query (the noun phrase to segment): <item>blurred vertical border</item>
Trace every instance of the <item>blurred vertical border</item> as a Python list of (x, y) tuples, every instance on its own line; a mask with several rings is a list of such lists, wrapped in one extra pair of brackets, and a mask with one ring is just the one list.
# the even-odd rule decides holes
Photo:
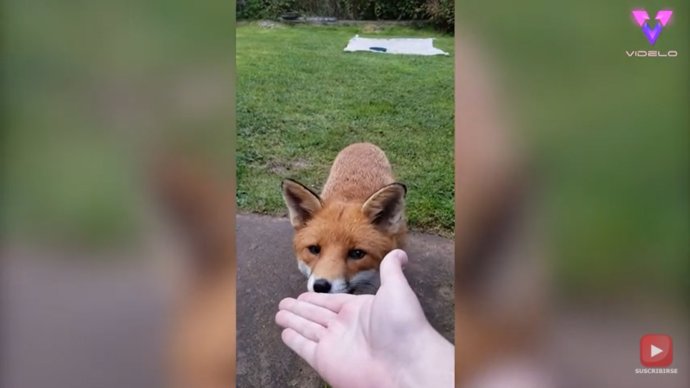
[[(234, 381), (234, 267), (235, 113), (234, 44), (235, 2), (222, 1), (72, 1), (60, 2), (2, 0), (1, 97), (0, 231), (2, 252), (0, 334), (0, 384), (4, 387), (52, 386), (56, 387), (167, 386), (174, 379), (195, 385), (230, 386)], [(184, 340), (195, 331), (204, 333), (210, 319), (225, 325), (215, 348)]]
[[(587, 1), (560, 3), (533, 0), (519, 3), (504, 1), (457, 1), (456, 6), (456, 349), (459, 386), (606, 386), (610, 387), (687, 386), (688, 265), (688, 55), (688, 6), (684, 1)], [(638, 375), (640, 336), (649, 333), (668, 333), (675, 343), (673, 367), (678, 367), (678, 375)], [(661, 8), (674, 11), (670, 23), (663, 28), (655, 45), (651, 46), (632, 17), (632, 9), (645, 8), (652, 19)], [(626, 51), (678, 52), (678, 57), (630, 57)]]

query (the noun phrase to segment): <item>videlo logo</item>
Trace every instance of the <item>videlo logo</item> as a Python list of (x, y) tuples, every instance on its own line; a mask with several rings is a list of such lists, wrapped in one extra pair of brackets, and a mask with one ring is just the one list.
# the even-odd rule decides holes
[[(643, 9), (636, 9), (632, 10), (632, 19), (641, 29), (643, 34), (651, 46), (654, 46), (663, 29), (668, 26), (673, 14), (672, 10), (659, 10), (656, 14), (654, 20), (650, 19), (648, 12)], [(627, 57), (677, 57), (679, 53), (675, 50), (661, 51), (655, 50), (626, 50)]]

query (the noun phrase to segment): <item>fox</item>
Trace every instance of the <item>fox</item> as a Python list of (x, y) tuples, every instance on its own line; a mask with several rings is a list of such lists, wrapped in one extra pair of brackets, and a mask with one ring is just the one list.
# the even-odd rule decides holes
[(294, 229), (293, 250), (297, 260), (298, 268), (307, 278), (307, 289), (312, 292), (323, 293), (360, 293), (375, 292), (380, 284), (378, 269), (385, 255), (392, 250), (403, 247), (407, 229), (404, 211), (407, 186), (395, 180), (389, 160), (379, 147), (370, 143), (354, 143), (339, 152), (334, 161), (320, 195), (293, 179), (284, 179), (281, 184), (282, 196), (287, 207), (290, 223)]

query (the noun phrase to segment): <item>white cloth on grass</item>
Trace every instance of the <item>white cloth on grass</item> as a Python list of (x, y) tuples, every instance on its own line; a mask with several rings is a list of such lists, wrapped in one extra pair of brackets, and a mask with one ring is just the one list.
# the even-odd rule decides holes
[[(350, 52), (360, 51), (375, 52), (384, 52), (390, 54), (425, 55), (425, 56), (438, 55), (448, 55), (448, 53), (433, 47), (433, 38), (392, 38), (386, 39), (364, 38), (357, 35), (349, 40), (347, 47), (343, 51)], [(371, 49), (373, 48), (382, 48), (386, 51)]]

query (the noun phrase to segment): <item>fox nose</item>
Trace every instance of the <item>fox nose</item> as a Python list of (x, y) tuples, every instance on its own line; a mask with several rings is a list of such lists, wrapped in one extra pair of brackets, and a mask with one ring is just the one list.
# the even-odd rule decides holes
[(328, 280), (324, 279), (319, 279), (314, 282), (313, 287), (314, 291), (318, 293), (328, 293), (331, 289), (331, 284)]

